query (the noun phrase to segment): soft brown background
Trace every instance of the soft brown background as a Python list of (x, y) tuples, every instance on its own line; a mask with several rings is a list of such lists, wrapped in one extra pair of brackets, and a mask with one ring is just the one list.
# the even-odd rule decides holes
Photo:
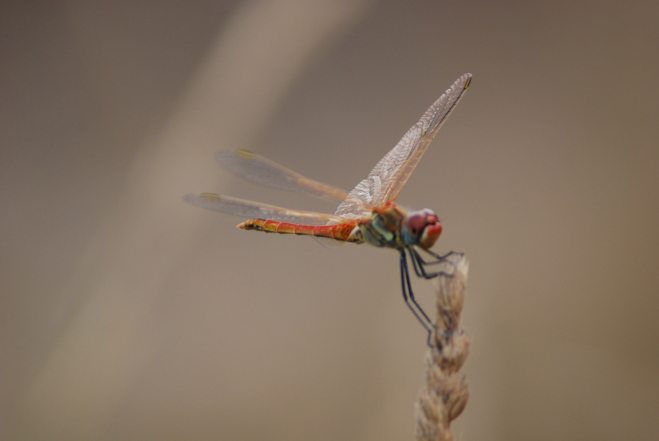
[[(0, 440), (398, 440), (414, 438), (413, 404), (423, 378), (424, 334), (401, 300), (395, 252), (351, 245), (328, 251), (310, 239), (250, 233), (234, 229), (239, 219), (189, 207), (180, 200), (188, 192), (214, 191), (296, 208), (333, 211), (333, 205), (242, 183), (213, 164), (214, 150), (246, 147), (310, 176), (350, 190), (451, 83), (466, 71), (474, 75), (471, 89), (429, 150), (398, 201), (413, 207), (434, 207), (446, 228), (436, 251), (465, 250), (472, 264), (464, 322), (474, 342), (465, 370), (473, 395), (455, 430), (461, 440), (656, 440), (659, 436), (659, 86), (659, 1), (570, 1), (538, 2), (444, 1), (152, 1), (95, 2), (71, 1), (3, 2), (0, 7)], [(428, 305), (432, 295), (431, 284), (418, 282), (417, 293)]]

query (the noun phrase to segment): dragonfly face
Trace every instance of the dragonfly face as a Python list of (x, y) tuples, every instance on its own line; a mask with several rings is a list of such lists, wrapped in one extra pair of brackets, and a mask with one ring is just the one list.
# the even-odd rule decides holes
[(431, 209), (424, 209), (409, 214), (402, 227), (402, 232), (403, 240), (409, 245), (414, 245), (426, 250), (430, 249), (438, 239), (442, 232), (443, 228), (436, 214)]

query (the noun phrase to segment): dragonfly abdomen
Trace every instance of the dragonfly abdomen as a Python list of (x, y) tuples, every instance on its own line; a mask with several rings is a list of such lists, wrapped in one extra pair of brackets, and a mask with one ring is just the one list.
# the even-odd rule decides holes
[(341, 241), (362, 243), (363, 241), (360, 234), (356, 235), (352, 234), (358, 224), (354, 223), (345, 223), (334, 225), (319, 226), (303, 225), (277, 221), (260, 219), (252, 219), (239, 224), (237, 228), (274, 233), (285, 234), (308, 235), (333, 239)]

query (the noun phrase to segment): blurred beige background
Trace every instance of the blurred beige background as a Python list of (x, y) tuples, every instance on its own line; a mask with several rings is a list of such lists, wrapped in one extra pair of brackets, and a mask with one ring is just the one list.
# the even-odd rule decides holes
[[(296, 208), (333, 212), (333, 205), (240, 182), (213, 163), (213, 152), (222, 148), (248, 148), (311, 177), (348, 189), (360, 181), (437, 97), (463, 72), (475, 75), (469, 92), (433, 143), (398, 202), (437, 210), (446, 229), (436, 251), (465, 250), (471, 262), (464, 324), (474, 340), (466, 368), (472, 398), (455, 428), (460, 440), (656, 440), (659, 436), (659, 85), (659, 2), (320, 1), (185, 1), (69, 2), (1, 2), (0, 16), (0, 440), (413, 440), (413, 404), (423, 379), (424, 334), (401, 300), (396, 253), (352, 244), (328, 251), (310, 239), (250, 233), (234, 229), (239, 219), (193, 208), (180, 201), (185, 193), (211, 191)], [(417, 282), (417, 294), (427, 305), (433, 296), (430, 283)]]

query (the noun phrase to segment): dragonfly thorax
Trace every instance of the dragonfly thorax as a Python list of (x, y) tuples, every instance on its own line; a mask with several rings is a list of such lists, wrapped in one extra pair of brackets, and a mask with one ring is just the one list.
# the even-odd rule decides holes
[(432, 210), (426, 209), (409, 213), (393, 203), (389, 203), (383, 207), (373, 209), (370, 217), (359, 224), (359, 231), (364, 241), (378, 247), (387, 247), (399, 249), (411, 246), (418, 246), (424, 249), (428, 249), (433, 246), (441, 233), (442, 227), (437, 216)]

